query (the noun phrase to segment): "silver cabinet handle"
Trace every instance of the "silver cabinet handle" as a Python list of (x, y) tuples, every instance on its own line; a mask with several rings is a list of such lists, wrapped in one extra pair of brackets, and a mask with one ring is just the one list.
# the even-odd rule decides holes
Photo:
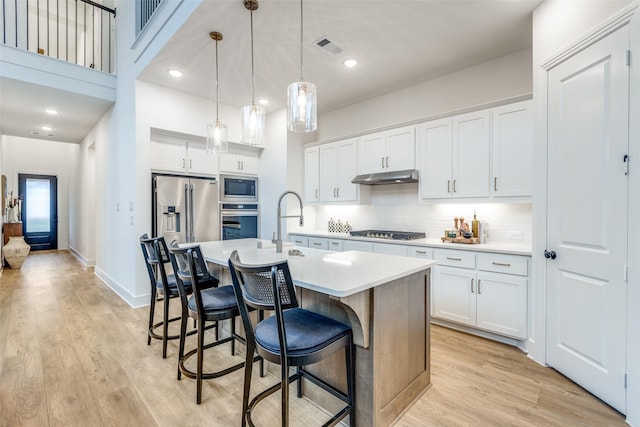
[(474, 293), (474, 280), (472, 277), (471, 282), (471, 293)]
[(336, 190), (337, 198), (340, 198), (339, 192), (340, 188), (338, 187)]
[(447, 183), (447, 192), (450, 193), (451, 193), (450, 184), (451, 184), (451, 180), (448, 180)]
[(478, 280), (477, 287), (477, 292), (479, 296), (481, 293), (481, 280)]
[(419, 254), (427, 254), (427, 252), (425, 251), (416, 250), (416, 253)]
[(295, 240), (295, 243), (297, 244), (301, 244), (304, 242), (300, 240)]
[(382, 157), (381, 160), (381, 167), (383, 168), (385, 167), (384, 162), (384, 157)]
[(192, 159), (189, 159), (189, 169), (193, 168), (192, 167)]
[(244, 161), (241, 161), (241, 170), (244, 170)]
[(494, 262), (491, 264), (498, 266), (510, 267), (512, 265), (509, 263), (502, 263)]
[(453, 182), (453, 191), (455, 194), (456, 190), (456, 182), (458, 181), (454, 179)]
[(319, 197), (318, 194), (319, 190), (317, 189), (315, 189), (315, 198), (317, 199)]
[(186, 165), (185, 160), (183, 157), (182, 162), (182, 168), (185, 168)]
[(322, 246), (322, 244), (318, 242), (313, 242), (313, 245), (320, 246)]
[(497, 177), (494, 177), (494, 191), (497, 191)]
[(446, 257), (447, 260), (460, 261), (462, 261), (462, 258)]
[(331, 242), (331, 244), (335, 246), (341, 244), (338, 242)]
[(389, 165), (389, 158), (387, 155), (386, 160), (386, 166), (388, 169)]
[(237, 160), (237, 170), (240, 170), (240, 162), (241, 161)]

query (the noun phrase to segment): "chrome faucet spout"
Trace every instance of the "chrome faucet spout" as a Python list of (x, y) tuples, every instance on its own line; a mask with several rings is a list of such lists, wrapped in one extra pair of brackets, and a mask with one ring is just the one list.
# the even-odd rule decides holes
[[(277, 212), (277, 237), (271, 241), (276, 244), (276, 253), (282, 253), (282, 246), (283, 246), (281, 234), (282, 233), (281, 226), (281, 220), (284, 218), (299, 217), (299, 222), (300, 226), (304, 226), (303, 205), (302, 199), (299, 194), (293, 191), (286, 191), (281, 194), (278, 201)], [(281, 204), (283, 199), (287, 194), (291, 194), (295, 195), (299, 202), (300, 212), (299, 216), (297, 215), (283, 216), (281, 210)]]

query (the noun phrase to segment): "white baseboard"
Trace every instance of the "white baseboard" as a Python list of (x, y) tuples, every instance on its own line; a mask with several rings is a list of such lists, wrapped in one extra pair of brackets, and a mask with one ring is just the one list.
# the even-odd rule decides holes
[(72, 247), (68, 247), (68, 251), (75, 257), (86, 267), (94, 267), (95, 265), (95, 260), (90, 260), (86, 258)]
[(118, 284), (118, 282), (116, 281), (98, 267), (94, 267), (94, 272), (103, 282), (119, 296), (133, 308), (138, 308), (143, 307), (149, 305), (150, 295), (135, 296), (131, 295), (128, 291)]
[(527, 352), (525, 341), (523, 341), (474, 328), (437, 318), (431, 318), (431, 323), (474, 335), (516, 347), (525, 353)]

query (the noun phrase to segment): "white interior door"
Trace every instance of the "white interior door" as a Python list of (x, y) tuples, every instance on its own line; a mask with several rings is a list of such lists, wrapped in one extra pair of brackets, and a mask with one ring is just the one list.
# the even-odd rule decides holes
[(629, 44), (628, 28), (622, 28), (551, 69), (548, 74), (548, 174), (547, 256), (547, 363), (621, 412), (625, 413), (626, 317), (626, 280), (628, 213), (628, 181), (624, 170), (623, 157), (628, 151), (628, 112), (629, 80), (626, 54)]

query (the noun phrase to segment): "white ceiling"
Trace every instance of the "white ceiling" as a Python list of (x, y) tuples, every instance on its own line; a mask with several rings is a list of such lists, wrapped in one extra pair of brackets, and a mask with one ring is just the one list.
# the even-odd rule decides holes
[[(531, 47), (531, 12), (542, 0), (304, 0), (304, 78), (318, 85), (318, 111), (326, 112), (517, 51)], [(203, 0), (200, 6), (140, 75), (141, 80), (213, 100), (215, 96), (215, 42), (209, 38), (209, 31), (223, 32), (224, 40), (219, 43), (220, 103), (240, 107), (249, 103), (251, 98), (250, 45), (250, 12), (243, 7), (243, 0)], [(0, 81), (0, 130), (1, 134), (79, 143), (109, 107), (109, 102), (2, 77)], [(286, 87), (300, 78), (300, 4), (298, 0), (262, 0), (254, 16), (255, 97), (269, 99), (268, 112), (286, 107)], [(344, 49), (340, 55), (332, 55), (315, 46), (314, 42), (325, 36)], [(61, 114), (49, 118), (43, 110), (54, 101)], [(55, 121), (54, 131), (32, 136), (44, 124)], [(348, 58), (355, 58), (360, 62), (354, 69), (346, 69), (341, 63)], [(167, 69), (180, 69), (185, 75), (177, 80), (168, 75)]]

